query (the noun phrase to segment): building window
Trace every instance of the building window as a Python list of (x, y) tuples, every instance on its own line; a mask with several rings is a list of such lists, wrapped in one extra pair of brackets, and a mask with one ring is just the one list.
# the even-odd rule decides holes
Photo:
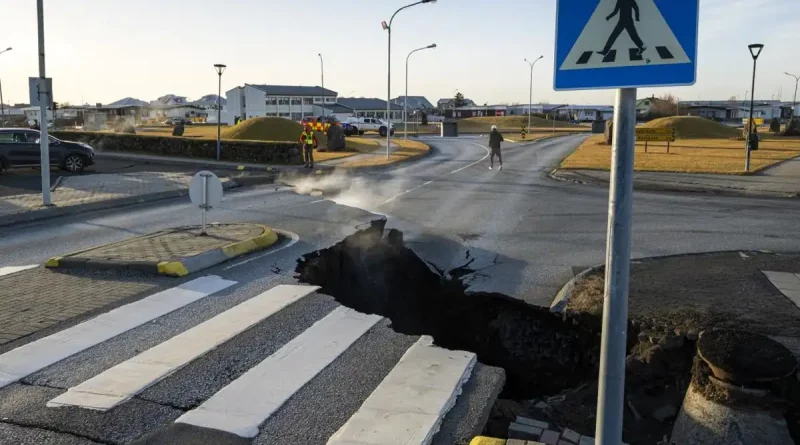
[(302, 101), (301, 98), (297, 97), (293, 97), (292, 99), (291, 97), (291, 104), (294, 105), (302, 105)]
[(277, 117), (277, 113), (266, 113), (265, 116), (268, 117)]
[(282, 97), (278, 99), (278, 105), (289, 105), (290, 103), (290, 99), (287, 97)]
[(322, 103), (322, 98), (318, 97), (314, 97), (313, 100), (314, 103), (317, 104)]
[(292, 113), (291, 119), (295, 121), (299, 121), (302, 120), (303, 116), (303, 114), (301, 113)]
[(334, 103), (335, 101), (335, 99), (331, 97), (326, 97), (325, 100), (326, 103)]
[(267, 97), (266, 100), (266, 104), (267, 106), (274, 105), (272, 106), (277, 105), (278, 101), (279, 100), (275, 97)]
[(290, 113), (279, 113), (279, 117), (285, 118), (289, 118), (291, 117)]
[(302, 99), (303, 103), (303, 105), (313, 105), (314, 101), (313, 98), (307, 97), (306, 97)]

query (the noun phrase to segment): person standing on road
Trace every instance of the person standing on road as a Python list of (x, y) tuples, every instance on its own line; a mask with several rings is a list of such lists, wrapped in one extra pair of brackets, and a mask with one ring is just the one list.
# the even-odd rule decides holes
[(489, 139), (489, 145), (491, 150), (490, 157), (490, 163), (489, 170), (493, 170), (494, 157), (497, 156), (499, 163), (499, 170), (502, 170), (503, 162), (502, 164), (501, 144), (504, 140), (503, 136), (499, 131), (496, 125), (493, 124), (491, 133)]
[(312, 128), (310, 124), (306, 124), (304, 132), (300, 135), (300, 141), (303, 146), (303, 152), (305, 164), (304, 167), (307, 168), (313, 168), (314, 164), (313, 155), (313, 150), (317, 147), (318, 143), (317, 139)]

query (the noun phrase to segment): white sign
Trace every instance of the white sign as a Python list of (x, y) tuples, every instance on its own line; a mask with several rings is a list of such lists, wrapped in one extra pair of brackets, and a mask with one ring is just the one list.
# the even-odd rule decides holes
[(223, 195), (223, 188), (220, 180), (215, 174), (209, 171), (199, 171), (192, 179), (190, 183), (189, 193), (190, 199), (192, 203), (206, 209), (212, 208), (218, 206), (221, 202)]
[(53, 96), (52, 95), (52, 78), (43, 79), (36, 77), (29, 77), (29, 99), (31, 107), (37, 107), (44, 103), (48, 107), (52, 109)]
[(600, 0), (596, 9), (559, 69), (564, 70), (578, 70), (596, 68), (615, 68), (652, 65), (684, 64), (692, 62), (653, 0)]

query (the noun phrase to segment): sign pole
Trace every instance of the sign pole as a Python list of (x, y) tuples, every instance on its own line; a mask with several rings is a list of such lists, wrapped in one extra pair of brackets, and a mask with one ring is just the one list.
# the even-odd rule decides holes
[(40, 79), (39, 86), (40, 120), (39, 118), (40, 136), (40, 156), (42, 197), (43, 206), (51, 206), (50, 183), (50, 159), (49, 154), (48, 117), (47, 110), (52, 102), (52, 91), (41, 91), (46, 88), (45, 57), (44, 22), (43, 0), (37, 0), (38, 31), (39, 67), (39, 75)]
[(208, 175), (204, 174), (202, 176), (203, 181), (202, 208), (202, 225), (201, 236), (207, 235), (206, 228), (207, 215), (208, 205)]
[(625, 88), (617, 90), (615, 106), (612, 167), (610, 184), (604, 302), (596, 427), (596, 445), (619, 445), (622, 440), (622, 435), (625, 383), (625, 372), (627, 349), (628, 301), (630, 266), (631, 238), (636, 115), (636, 88)]

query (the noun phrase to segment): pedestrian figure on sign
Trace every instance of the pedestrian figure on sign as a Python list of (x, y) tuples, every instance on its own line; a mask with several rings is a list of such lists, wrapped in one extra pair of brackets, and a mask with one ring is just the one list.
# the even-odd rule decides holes
[(304, 167), (307, 168), (313, 168), (314, 164), (313, 153), (314, 148), (318, 147), (318, 142), (313, 130), (310, 124), (306, 124), (305, 130), (300, 137), (300, 141), (303, 146), (303, 152), (305, 164)]
[(499, 163), (499, 170), (502, 170), (502, 163), (501, 144), (504, 140), (503, 136), (498, 130), (497, 126), (493, 124), (489, 139), (489, 145), (491, 150), (490, 157), (490, 163), (489, 170), (493, 170), (494, 157), (497, 156)]
[(644, 44), (639, 35), (634, 22), (634, 12), (636, 22), (640, 22), (640, 13), (638, 5), (635, 0), (617, 0), (614, 11), (605, 18), (608, 21), (619, 13), (619, 21), (610, 36), (605, 46), (602, 51), (597, 52), (604, 56), (608, 55), (617, 39), (623, 31), (627, 31), (633, 42), (638, 47), (638, 55), (641, 55), (647, 48)]

